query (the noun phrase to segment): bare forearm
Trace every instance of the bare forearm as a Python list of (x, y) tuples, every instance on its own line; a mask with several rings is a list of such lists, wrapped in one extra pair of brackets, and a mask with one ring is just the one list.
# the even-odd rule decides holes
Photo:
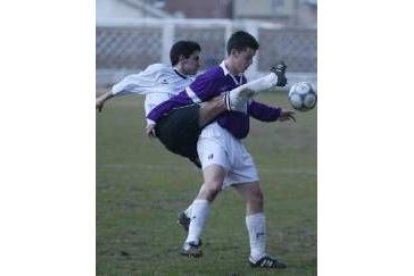
[(101, 95), (97, 98), (97, 101), (99, 101), (103, 103), (110, 99), (110, 98), (114, 97), (114, 96), (111, 91), (107, 91), (107, 92)]
[(115, 97), (114, 96), (111, 91), (109, 91), (99, 96), (96, 100), (96, 107), (98, 111), (101, 111), (106, 101), (113, 97)]

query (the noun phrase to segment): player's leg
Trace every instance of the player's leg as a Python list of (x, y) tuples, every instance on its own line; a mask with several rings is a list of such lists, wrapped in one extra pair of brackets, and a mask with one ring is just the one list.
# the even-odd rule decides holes
[(156, 135), (160, 142), (170, 151), (174, 153), (190, 159), (199, 169), (201, 165), (198, 159), (197, 147), (197, 143), (201, 130), (199, 126), (199, 113), (200, 107), (195, 104), (193, 105), (174, 110), (167, 116), (162, 117), (156, 125), (155, 129)]
[(265, 256), (266, 256), (265, 245), (266, 247), (266, 232), (264, 210), (263, 212), (264, 201), (263, 194), (259, 184), (259, 180), (256, 167), (251, 156), (243, 145), (241, 144), (237, 147), (232, 150), (238, 154), (244, 162), (239, 162), (239, 166), (235, 166), (227, 178), (234, 183), (232, 186), (244, 199), (246, 206), (246, 216), (245, 221), (248, 232), (250, 248), (250, 254), (249, 259), (259, 260)]
[(273, 87), (278, 86), (282, 87), (286, 85), (287, 81), (285, 74), (286, 69), (286, 65), (282, 62), (271, 68), (271, 73), (265, 76), (240, 86), (230, 91), (226, 97), (225, 101), (228, 110), (243, 111), (243, 106), (247, 100), (264, 91), (268, 90)]
[(197, 167), (201, 167), (197, 151), (197, 142), (200, 134), (203, 128), (210, 123), (221, 113), (227, 110), (225, 105), (223, 96), (218, 96), (207, 102), (202, 103), (201, 105), (195, 104), (172, 110), (168, 116), (165, 116), (160, 119), (155, 128), (156, 135), (161, 142), (165, 145), (167, 149), (174, 153), (181, 155), (190, 159)]
[(198, 142), (198, 151), (202, 165), (204, 182), (200, 188), (198, 195), (191, 205), (190, 223), (187, 237), (183, 247), (182, 254), (188, 256), (187, 252), (191, 252), (192, 247), (199, 247), (199, 241), (210, 211), (210, 206), (211, 204), (222, 189), (225, 177), (230, 166), (229, 159), (224, 149), (224, 145), (222, 145), (220, 139), (216, 139), (217, 131), (218, 130), (225, 132), (217, 123), (213, 123), (203, 130), (203, 131)]
[(247, 216), (263, 212), (264, 199), (263, 194), (258, 181), (254, 181), (256, 182), (242, 183), (232, 186), (244, 199), (246, 203), (246, 214)]
[(258, 182), (252, 182), (233, 186), (245, 200), (246, 204), (246, 217), (245, 221), (249, 237), (250, 251), (249, 262), (252, 267), (277, 268), (286, 268), (286, 264), (279, 260), (266, 254), (266, 221), (263, 209), (264, 200), (262, 191)]
[(239, 142), (240, 143), (233, 143), (232, 153), (238, 160), (229, 172), (225, 182), (226, 186), (228, 181), (233, 184), (231, 186), (244, 198), (246, 205), (246, 216), (245, 221), (248, 232), (250, 249), (249, 264), (255, 267), (283, 268), (287, 266), (280, 261), (267, 255), (266, 252), (266, 222), (264, 212), (264, 198), (263, 193), (259, 184), (259, 179), (256, 167), (254, 163), (253, 159), (243, 144)]
[(206, 102), (202, 102), (200, 105), (199, 114), (199, 124), (200, 128), (202, 128), (213, 121), (219, 115), (223, 112), (227, 110), (228, 110), (226, 106), (225, 101), (223, 96), (218, 96)]
[(241, 108), (248, 100), (258, 94), (275, 86), (277, 82), (278, 78), (274, 73), (270, 73), (270, 74), (240, 86), (230, 91), (226, 96), (225, 100), (227, 109), (236, 111), (240, 111), (244, 108)]
[(258, 182), (253, 182), (251, 183), (245, 183), (231, 186), (244, 198), (246, 205), (246, 224), (249, 236), (250, 250), (250, 257), (257, 259), (259, 259), (266, 255), (265, 250), (266, 240), (266, 236), (265, 217), (263, 211), (263, 195)]
[(181, 255), (192, 257), (198, 257), (202, 256), (201, 245), (201, 235), (209, 216), (212, 201), (216, 198), (221, 189), (226, 172), (223, 167), (217, 165), (213, 165), (203, 169), (203, 174), (204, 182), (200, 189), (196, 199), (192, 202), (191, 207), (190, 222), (188, 230), (188, 234), (183, 246), (181, 253)]
[(246, 102), (252, 97), (259, 93), (269, 89), (275, 86), (285, 86), (287, 81), (285, 74), (286, 66), (282, 61), (271, 69), (271, 73), (263, 77), (240, 86), (225, 94), (224, 97), (219, 96), (207, 102), (202, 103), (201, 106), (199, 116), (199, 123), (200, 127), (203, 127), (214, 120), (219, 114), (227, 110), (243, 111)]

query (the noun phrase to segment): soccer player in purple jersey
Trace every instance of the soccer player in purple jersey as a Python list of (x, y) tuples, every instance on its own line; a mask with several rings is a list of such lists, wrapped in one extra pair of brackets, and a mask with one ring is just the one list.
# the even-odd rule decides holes
[[(265, 218), (263, 206), (264, 198), (259, 183), (258, 173), (253, 160), (241, 141), (249, 134), (249, 116), (265, 122), (295, 120), (293, 111), (269, 106), (252, 100), (247, 97), (244, 102), (240, 101), (235, 105), (231, 105), (231, 110), (220, 114), (215, 121), (206, 126), (202, 131), (197, 144), (198, 153), (202, 166), (204, 182), (201, 187), (197, 196), (188, 209), (180, 215), (180, 224), (188, 223), (188, 234), (181, 251), (182, 256), (197, 257), (202, 256), (200, 236), (207, 220), (212, 203), (221, 190), (231, 186), (246, 200), (246, 224), (248, 232), (250, 247), (250, 254), (248, 261), (252, 267), (277, 268), (285, 268), (286, 264), (276, 258), (269, 256), (265, 250), (266, 239)], [(284, 72), (284, 68), (269, 76), (255, 85), (249, 87), (243, 73), (251, 64), (259, 45), (255, 38), (248, 33), (239, 30), (231, 36), (227, 44), (227, 52), (228, 56), (220, 65), (213, 67), (198, 77), (192, 84), (179, 94), (156, 107), (148, 114), (147, 118), (153, 121), (156, 133), (158, 124), (170, 116), (169, 114), (175, 110), (185, 109), (186, 105), (207, 101), (227, 91), (234, 91), (246, 84), (249, 89), (239, 91), (248, 91), (250, 95), (255, 93), (260, 88), (268, 87), (269, 84), (282, 86), (286, 84), (286, 80), (280, 75), (280, 71)], [(260, 84), (267, 81), (265, 85)]]

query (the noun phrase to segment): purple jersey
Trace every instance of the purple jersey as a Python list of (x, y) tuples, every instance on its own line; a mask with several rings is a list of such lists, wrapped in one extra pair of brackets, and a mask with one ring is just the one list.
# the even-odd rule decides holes
[[(172, 109), (195, 103), (207, 101), (219, 95), (223, 92), (229, 91), (247, 82), (244, 75), (235, 76), (231, 75), (225, 67), (224, 61), (218, 66), (214, 66), (196, 78), (194, 82), (182, 92), (157, 106), (148, 114), (147, 118), (156, 122), (163, 116), (169, 113)], [(219, 125), (227, 130), (234, 136), (239, 139), (245, 138), (249, 131), (249, 115), (261, 121), (275, 121), (280, 115), (280, 108), (276, 108), (252, 101), (248, 104), (247, 113), (233, 111), (231, 112), (227, 111), (218, 116), (216, 119)]]

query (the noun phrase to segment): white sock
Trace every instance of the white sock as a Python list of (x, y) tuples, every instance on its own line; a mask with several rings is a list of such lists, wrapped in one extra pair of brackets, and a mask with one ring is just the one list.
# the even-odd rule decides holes
[(256, 94), (264, 90), (266, 90), (276, 85), (278, 80), (276, 74), (272, 73), (255, 80), (247, 83), (237, 88), (242, 89), (241, 87), (247, 88), (254, 91), (255, 93)]
[(189, 205), (185, 211), (183, 212), (185, 213), (187, 217), (191, 217), (191, 213), (192, 205)]
[(195, 199), (191, 206), (191, 217), (190, 215), (191, 221), (189, 227), (188, 235), (186, 241), (186, 243), (193, 242), (198, 243), (203, 229), (206, 222), (207, 221), (210, 209), (210, 204), (208, 200), (200, 199)]
[(266, 235), (265, 218), (264, 213), (257, 213), (255, 214), (246, 216), (246, 225), (248, 230), (250, 247), (250, 257), (256, 261), (265, 256)]
[(238, 87), (225, 94), (224, 101), (225, 101), (226, 109), (232, 111), (237, 111), (247, 113), (247, 103), (249, 99), (262, 92), (276, 85), (278, 78), (274, 72), (256, 80), (249, 82)]

